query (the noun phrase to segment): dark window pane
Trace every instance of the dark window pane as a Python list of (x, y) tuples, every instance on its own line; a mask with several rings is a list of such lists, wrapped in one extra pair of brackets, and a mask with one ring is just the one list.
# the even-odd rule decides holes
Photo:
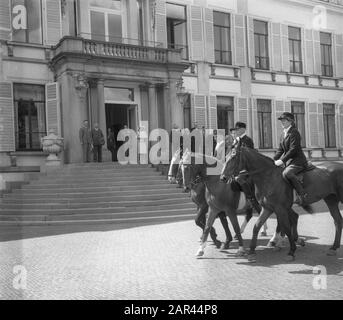
[(295, 117), (295, 123), (300, 133), (301, 137), (301, 145), (302, 147), (306, 147), (306, 140), (305, 121), (305, 107), (304, 102), (295, 101), (291, 101), (291, 110)]
[(288, 29), (289, 39), (300, 40), (301, 40), (301, 32), (300, 28), (292, 27), (289, 26)]
[(185, 9), (185, 7), (181, 5), (177, 5), (169, 3), (167, 3), (166, 7), (167, 13), (167, 17), (170, 18), (178, 20), (186, 20)]
[(226, 133), (227, 134), (228, 134), (230, 127), (231, 129), (234, 125), (234, 102), (233, 97), (219, 96), (217, 96), (217, 113), (218, 125), (218, 129), (225, 129)]
[(109, 41), (116, 42), (121, 42), (122, 40), (122, 24), (121, 17), (120, 15), (112, 14), (108, 14), (108, 29)]
[(105, 35), (105, 17), (104, 13), (99, 12), (91, 11), (91, 33), (92, 39), (97, 40), (104, 41), (106, 40)]
[(230, 15), (226, 13), (220, 12), (218, 12), (214, 11), (213, 13), (214, 25), (228, 27), (230, 27)]
[(268, 35), (268, 26), (267, 22), (256, 20), (254, 20), (254, 33), (262, 34), (264, 35)]
[(269, 100), (258, 99), (257, 102), (258, 119), (259, 137), (259, 147), (264, 149), (268, 148), (272, 148), (272, 131), (271, 110), (271, 101)]
[(320, 43), (323, 44), (331, 45), (331, 35), (330, 33), (320, 32)]

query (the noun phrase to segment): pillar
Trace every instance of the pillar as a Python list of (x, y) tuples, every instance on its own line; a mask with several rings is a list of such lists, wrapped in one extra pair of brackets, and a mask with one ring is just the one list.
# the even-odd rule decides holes
[(175, 124), (180, 127), (178, 128), (183, 128), (184, 121), (183, 120), (183, 110), (181, 105), (177, 96), (176, 84), (176, 80), (171, 78), (170, 82), (168, 92), (169, 105), (171, 113), (171, 125)]
[(148, 90), (149, 104), (149, 131), (158, 128), (158, 111), (157, 104), (156, 89), (156, 85), (154, 84), (149, 84)]
[(168, 133), (171, 132), (172, 126), (171, 121), (172, 123), (171, 114), (171, 105), (169, 99), (169, 92), (170, 86), (169, 82), (167, 83), (165, 83), (163, 87), (164, 97), (164, 128)]

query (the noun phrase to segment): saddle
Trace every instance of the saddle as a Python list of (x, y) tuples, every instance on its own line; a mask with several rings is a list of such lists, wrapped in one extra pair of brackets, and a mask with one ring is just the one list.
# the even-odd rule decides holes
[(301, 183), (303, 184), (303, 177), (305, 173), (311, 171), (315, 169), (316, 167), (317, 166), (313, 165), (311, 161), (307, 161), (305, 168), (297, 174), (296, 175), (297, 180)]

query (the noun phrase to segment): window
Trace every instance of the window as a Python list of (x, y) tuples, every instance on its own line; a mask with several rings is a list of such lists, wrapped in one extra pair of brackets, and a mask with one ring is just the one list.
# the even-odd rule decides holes
[(191, 122), (191, 105), (190, 94), (187, 94), (187, 98), (186, 98), (184, 103), (183, 104), (184, 125), (184, 128), (186, 128), (190, 129), (192, 127)]
[(13, 32), (13, 36), (12, 37), (13, 41), (23, 42), (37, 44), (42, 44), (42, 9), (41, 0), (12, 0), (12, 7), (19, 5), (23, 5), (26, 9), (27, 15), (27, 29), (18, 29), (12, 28)]
[(90, 0), (90, 15), (91, 37), (92, 39), (102, 41), (119, 42), (120, 44), (123, 40), (122, 19), (122, 12), (121, 1), (115, 0)]
[(305, 107), (304, 102), (298, 101), (292, 101), (291, 104), (291, 112), (294, 114), (295, 118), (295, 123), (300, 133), (301, 137), (301, 146), (305, 148), (306, 146), (306, 142), (305, 123)]
[(230, 29), (230, 15), (226, 13), (219, 12), (213, 11), (214, 27), (214, 36), (215, 58), (215, 63), (222, 64), (232, 64), (231, 38)]
[(335, 120), (335, 105), (333, 104), (323, 104), (324, 129), (325, 143), (325, 147), (328, 148), (335, 148), (336, 146), (336, 141)]
[(331, 35), (330, 33), (320, 32), (320, 36), (321, 56), (321, 65), (322, 75), (325, 76), (331, 77), (333, 76), (332, 55), (332, 46)]
[(271, 108), (271, 102), (270, 100), (266, 100), (258, 99), (257, 102), (258, 123), (259, 137), (259, 148), (264, 149), (268, 149), (272, 148), (272, 131)]
[(167, 8), (166, 6), (167, 14), (167, 36), (168, 48), (173, 49), (181, 49), (181, 53), (182, 59), (188, 60), (187, 30), (186, 10), (185, 6), (167, 3)]
[(40, 150), (41, 146), (40, 139), (46, 135), (45, 106), (45, 87), (40, 85), (18, 84), (14, 84), (14, 96), (15, 118), (16, 144), (16, 150)]
[(141, 45), (143, 45), (144, 37), (144, 33), (143, 12), (143, 5), (142, 0), (137, 0), (138, 20), (137, 18), (138, 37), (139, 43)]
[(263, 21), (255, 20), (254, 21), (254, 34), (255, 56), (255, 66), (257, 69), (261, 69), (268, 70), (269, 68), (268, 44), (268, 23)]
[(229, 134), (229, 129), (234, 127), (234, 101), (233, 97), (219, 96), (217, 96), (217, 113), (218, 129), (225, 129), (225, 134)]
[(290, 66), (290, 72), (295, 73), (302, 73), (302, 63), (301, 42), (301, 32), (300, 28), (292, 27), (288, 27), (289, 40), (289, 44)]

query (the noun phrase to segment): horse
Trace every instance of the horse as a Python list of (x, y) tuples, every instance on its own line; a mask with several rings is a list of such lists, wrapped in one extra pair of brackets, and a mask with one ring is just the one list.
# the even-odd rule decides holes
[(207, 155), (186, 152), (184, 156), (182, 165), (184, 180), (184, 185), (190, 190), (194, 184), (201, 180), (206, 187), (206, 201), (209, 208), (208, 213), (208, 217), (202, 237), (200, 246), (195, 256), (203, 256), (208, 236), (215, 219), (219, 213), (223, 211), (229, 218), (232, 224), (238, 239), (239, 244), (239, 248), (236, 253), (237, 256), (241, 256), (245, 254), (242, 238), (236, 212), (240, 203), (242, 192), (233, 191), (230, 185), (219, 182), (220, 175), (207, 175), (207, 169), (211, 166), (207, 164), (214, 161), (219, 165), (218, 159)]
[[(186, 190), (184, 187), (184, 192), (190, 192), (191, 199), (197, 207), (197, 212), (195, 220), (196, 225), (200, 227), (203, 231), (206, 224), (206, 214), (208, 211), (208, 205), (206, 201), (205, 192), (206, 186), (200, 181), (192, 185), (190, 190)], [(211, 227), (210, 231), (210, 235), (212, 240), (216, 247), (222, 250), (228, 249), (232, 240), (232, 236), (229, 228), (226, 216), (224, 212), (220, 212), (218, 215), (225, 232), (226, 236), (226, 240), (222, 245), (222, 242), (218, 240), (215, 228)], [(182, 185), (183, 178), (182, 167), (182, 160), (177, 163), (180, 155), (179, 149), (174, 155), (171, 162), (168, 174), (169, 181), (172, 183), (170, 179), (173, 178), (173, 182), (178, 185)]]
[[(259, 193), (262, 198), (262, 211), (253, 229), (253, 237), (250, 245), (250, 249), (248, 259), (252, 261), (256, 261), (256, 254), (255, 250), (256, 246), (258, 233), (262, 225), (271, 214), (275, 212), (281, 228), (287, 236), (290, 244), (290, 250), (286, 259), (289, 260), (295, 260), (295, 255), (296, 247), (295, 243), (296, 231), (291, 228), (292, 221), (294, 217), (294, 212), (292, 208), (294, 195), (293, 189), (289, 182), (285, 181), (282, 175), (282, 168), (277, 167), (272, 159), (254, 150), (244, 147), (237, 147), (237, 149), (231, 151), (227, 159), (221, 175), (221, 180), (226, 183), (229, 177), (236, 176), (241, 170), (246, 170), (256, 186), (256, 193)], [(342, 217), (339, 208), (339, 202), (343, 202), (343, 165), (335, 162), (328, 162), (309, 171), (302, 172), (303, 184), (305, 191), (309, 196), (307, 202), (309, 205), (322, 199), (324, 200), (334, 220), (336, 229), (334, 242), (326, 254), (333, 256), (337, 254), (336, 250), (340, 247), (342, 228)], [(307, 210), (307, 206), (302, 207)]]

